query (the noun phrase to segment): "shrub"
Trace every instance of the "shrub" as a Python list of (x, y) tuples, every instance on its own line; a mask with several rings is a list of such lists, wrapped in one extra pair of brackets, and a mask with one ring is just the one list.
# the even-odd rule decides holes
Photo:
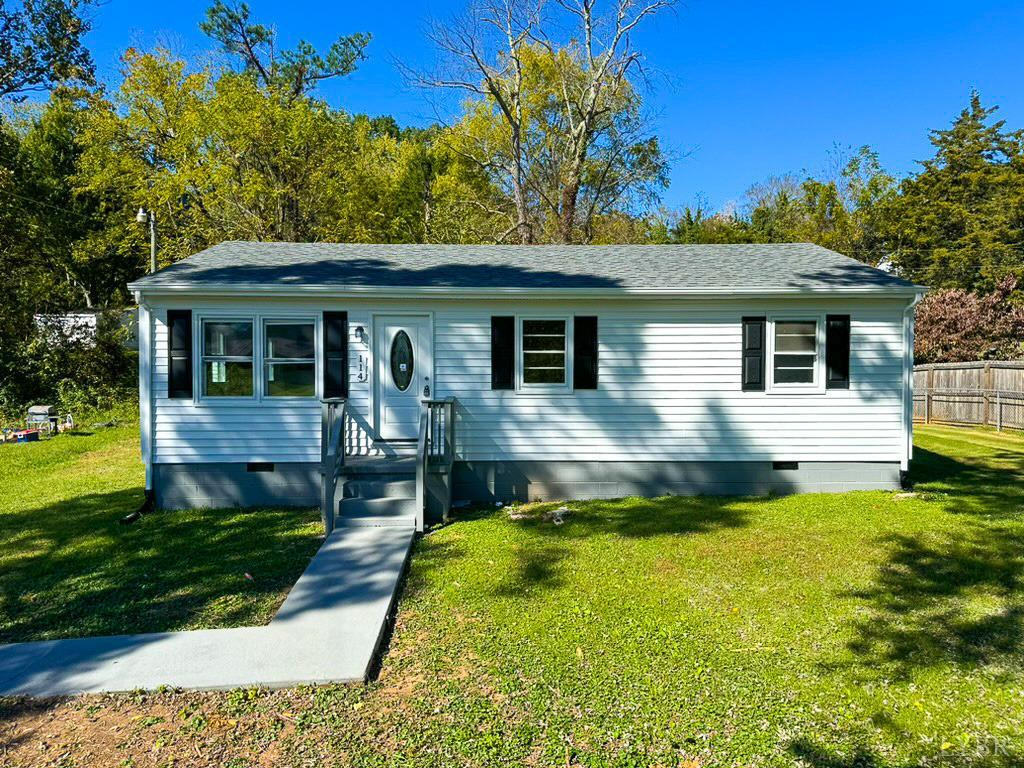
[(1011, 276), (1002, 281), (992, 293), (980, 294), (958, 289), (936, 291), (927, 295), (916, 309), (915, 363), (960, 362), (991, 359), (1017, 359), (1024, 356), (1024, 308), (1011, 304), (1010, 298), (1016, 287), (1016, 280)]

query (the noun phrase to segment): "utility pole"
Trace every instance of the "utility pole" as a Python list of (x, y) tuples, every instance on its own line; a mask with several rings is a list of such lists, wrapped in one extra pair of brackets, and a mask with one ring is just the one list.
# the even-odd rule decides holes
[(136, 215), (136, 221), (140, 224), (148, 224), (150, 236), (150, 274), (157, 271), (156, 253), (157, 249), (157, 237), (156, 218), (153, 212), (140, 207)]

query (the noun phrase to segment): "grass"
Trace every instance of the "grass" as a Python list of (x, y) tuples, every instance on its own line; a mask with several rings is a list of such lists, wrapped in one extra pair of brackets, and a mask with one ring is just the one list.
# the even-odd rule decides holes
[(36, 443), (0, 447), (0, 643), (66, 637), (260, 624), (268, 621), (317, 548), (320, 531), (316, 512), (291, 510), (155, 512), (132, 525), (119, 525), (119, 519), (138, 508), (143, 500), (143, 469), (139, 456), (137, 424), (126, 423), (111, 427), (85, 429)]
[(574, 503), (563, 525), (551, 520), (552, 503), (500, 510), (470, 514), (420, 540), (415, 551), (395, 631), (379, 680), (367, 687), (325, 686), (278, 691), (172, 692), (8, 704), (0, 710), (0, 740), (16, 764), (247, 765), (470, 766), (699, 766), (798, 765), (840, 768), (1020, 765), (1024, 757), (1024, 444), (1019, 435), (929, 426), (918, 430), (913, 494), (873, 492), (760, 499), (666, 498)]

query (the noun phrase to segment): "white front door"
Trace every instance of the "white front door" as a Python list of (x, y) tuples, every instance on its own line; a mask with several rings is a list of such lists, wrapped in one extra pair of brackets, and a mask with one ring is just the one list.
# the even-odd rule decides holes
[(422, 399), (427, 399), (432, 391), (432, 330), (429, 316), (380, 315), (375, 318), (377, 371), (376, 390), (378, 432), (381, 439), (417, 439)]

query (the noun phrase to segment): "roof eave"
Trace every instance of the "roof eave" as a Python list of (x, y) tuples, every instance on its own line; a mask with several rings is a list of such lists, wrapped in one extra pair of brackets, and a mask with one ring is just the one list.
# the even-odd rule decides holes
[(895, 297), (920, 295), (927, 291), (926, 287), (917, 285), (806, 287), (797, 286), (772, 288), (756, 287), (742, 288), (733, 286), (701, 288), (671, 287), (642, 288), (606, 287), (482, 287), (468, 288), (445, 286), (396, 287), (392, 286), (337, 286), (317, 284), (283, 285), (227, 283), (152, 282), (140, 281), (127, 284), (130, 292), (147, 295), (233, 296), (266, 296), (297, 297), (313, 295), (330, 298), (394, 298), (425, 297), (440, 299), (466, 299), (534, 296), (538, 297), (601, 298), (642, 296), (657, 297), (746, 296), (808, 296), (881, 295)]

